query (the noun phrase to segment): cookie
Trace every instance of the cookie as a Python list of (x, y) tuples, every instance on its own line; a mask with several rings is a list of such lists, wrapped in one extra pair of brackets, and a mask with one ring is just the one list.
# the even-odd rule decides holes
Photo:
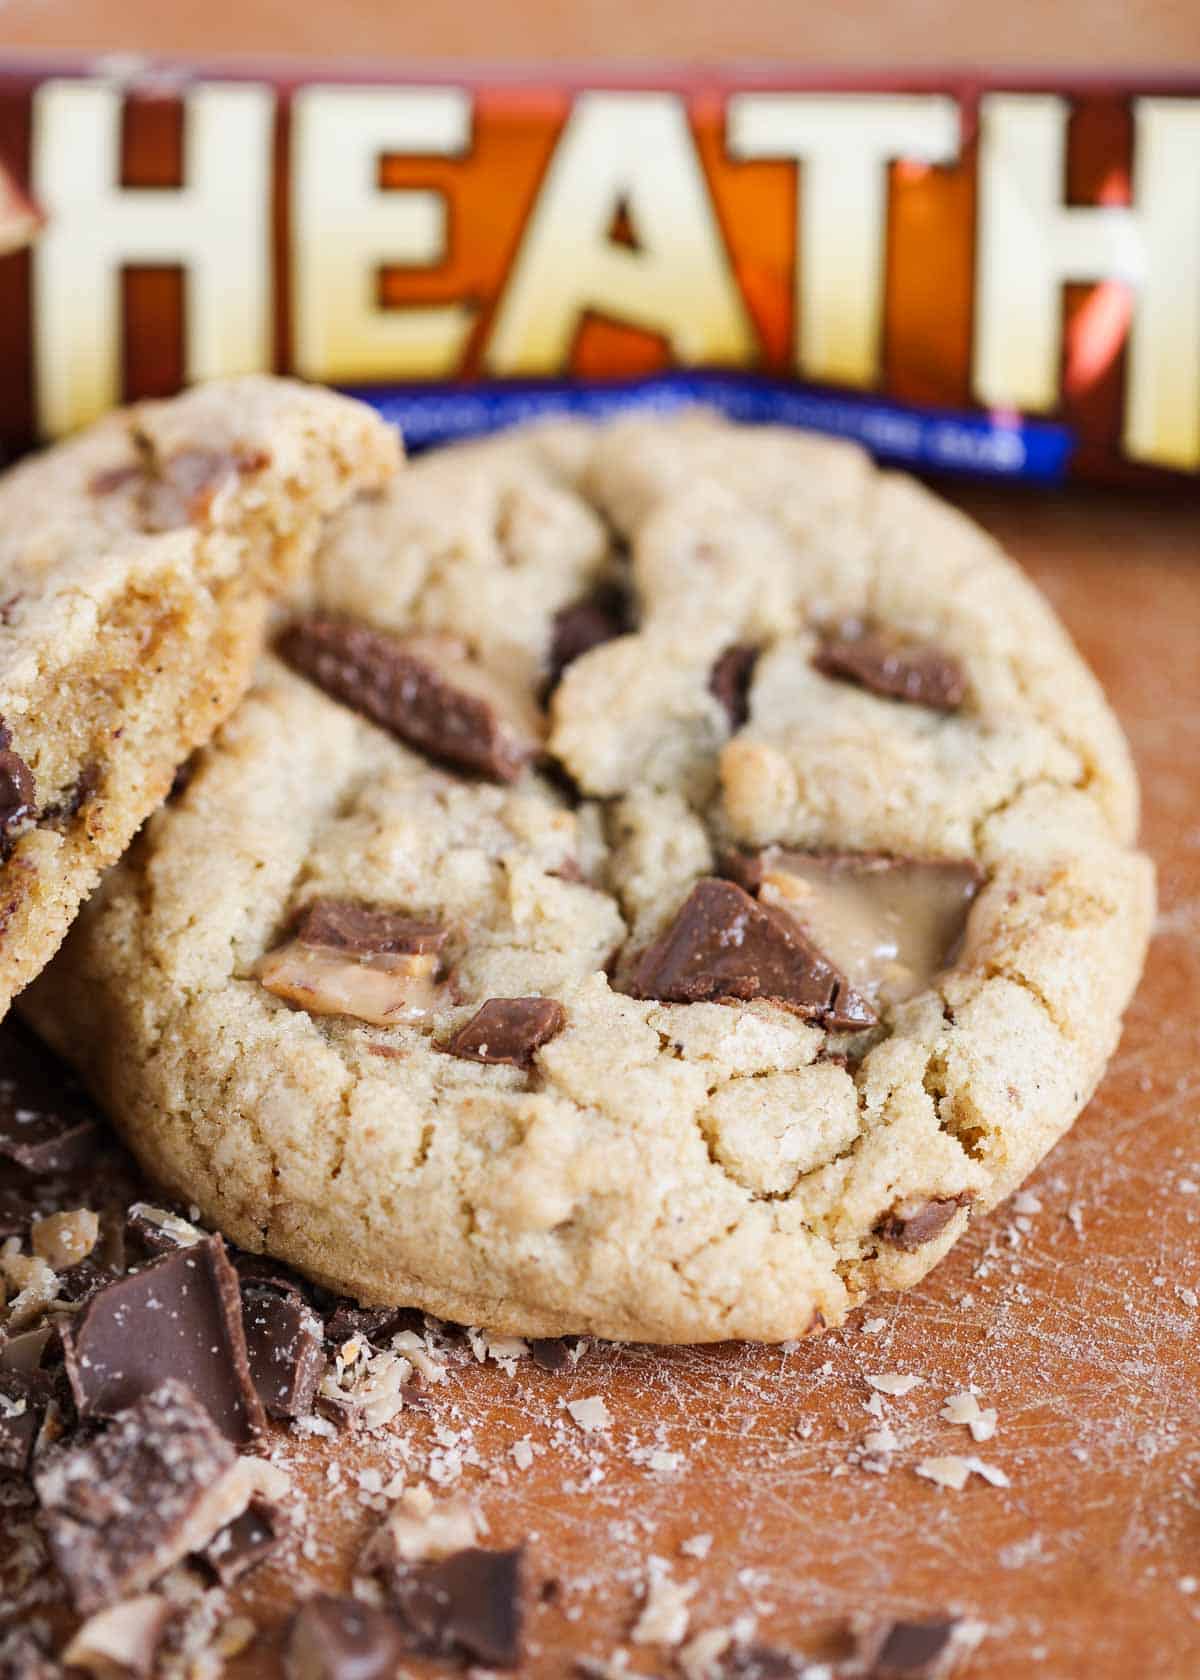
[(694, 415), (532, 431), (430, 457), (337, 521), (318, 560), (312, 592), (249, 696), (90, 906), (28, 1003), (36, 1025), (77, 1063), (151, 1172), (247, 1248), (265, 1250), (367, 1303), (401, 1302), (510, 1333), (658, 1340), (785, 1339), (836, 1323), (873, 1291), (908, 1287), (1027, 1175), (1079, 1112), (1103, 1071), (1143, 959), (1154, 895), (1150, 865), (1133, 850), (1137, 790), (1124, 742), (1097, 685), (1034, 588), (983, 533), (912, 482), (880, 474), (852, 447)]
[(82, 434), (11, 470), (0, 481), (0, 1013), (53, 954), (79, 905), (169, 787), (176, 768), (229, 712), (245, 688), (262, 641), (269, 598), (299, 580), (326, 519), (353, 496), (381, 486), (397, 464), (396, 435), (363, 405), (291, 382), (251, 377), (200, 388), (169, 402), (149, 403), (113, 415)]

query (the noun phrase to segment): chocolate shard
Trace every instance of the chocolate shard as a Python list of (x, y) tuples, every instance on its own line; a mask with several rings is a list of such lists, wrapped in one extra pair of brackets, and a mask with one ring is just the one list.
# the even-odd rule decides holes
[(634, 973), (632, 995), (678, 1003), (736, 1000), (772, 1002), (834, 1031), (856, 1031), (876, 1025), (878, 1017), (869, 1003), (807, 938), (792, 918), (758, 902), (735, 883), (715, 878), (702, 878), (694, 887), (664, 935), (643, 953)]
[(941, 1616), (918, 1621), (879, 1621), (860, 1629), (857, 1638), (856, 1665), (871, 1680), (940, 1680), (951, 1673), (965, 1654), (977, 1643), (982, 1629), (960, 1617)]
[(14, 1627), (0, 1632), (0, 1680), (63, 1680), (63, 1670), (36, 1635), (26, 1628)]
[(717, 1680), (805, 1680), (813, 1669), (806, 1659), (796, 1653), (759, 1644), (743, 1645), (739, 1644), (732, 1647), (719, 1658), (716, 1666)]
[(6, 1477), (24, 1478), (28, 1472), (46, 1413), (52, 1397), (52, 1383), (45, 1374), (37, 1372), (27, 1374), (7, 1371), (0, 1373), (0, 1483)]
[(295, 925), (294, 937), (305, 945), (363, 953), (390, 954), (429, 954), (441, 952), (447, 938), (446, 930), (435, 923), (414, 918), (403, 913), (357, 901), (317, 899), (301, 910)]
[(709, 680), (709, 689), (726, 711), (731, 730), (736, 731), (742, 728), (749, 719), (749, 691), (760, 649), (751, 645), (735, 644), (724, 651), (713, 665)]
[(323, 1323), (298, 1294), (282, 1292), (270, 1286), (241, 1283), (243, 1322), (251, 1377), (263, 1406), (273, 1418), (292, 1419), (310, 1414), (325, 1364)]
[(551, 1339), (533, 1339), (529, 1343), (530, 1354), (535, 1364), (543, 1370), (552, 1373), (560, 1373), (570, 1368), (572, 1363), (566, 1341), (560, 1337)]
[(5, 833), (34, 816), (36, 808), (36, 782), (32, 771), (21, 756), (9, 748), (0, 749), (0, 833)]
[(454, 1057), (490, 1064), (504, 1064), (523, 1069), (531, 1068), (535, 1052), (562, 1031), (566, 1021), (564, 1007), (554, 999), (533, 996), (514, 998), (495, 998), (487, 1000), (470, 1020), (451, 1037), (443, 1048)]
[(282, 1504), (256, 1493), (242, 1514), (218, 1533), (199, 1555), (223, 1587), (230, 1587), (282, 1549), (292, 1531), (292, 1521)]
[(386, 1348), (394, 1336), (406, 1330), (421, 1330), (424, 1316), (415, 1309), (402, 1307), (364, 1308), (339, 1300), (326, 1318), (324, 1330), (326, 1342), (336, 1349), (351, 1340), (361, 1339), (378, 1348)]
[(399, 1628), (388, 1614), (348, 1596), (321, 1594), (310, 1599), (293, 1615), (285, 1637), (284, 1670), (287, 1680), (396, 1680), (405, 1648)]
[(39, 820), (41, 826), (62, 829), (78, 815), (79, 811), (93, 799), (100, 786), (102, 773), (98, 765), (90, 764), (85, 766), (57, 801), (41, 810)]
[(412, 1648), (426, 1654), (465, 1654), (488, 1667), (511, 1668), (519, 1662), (522, 1624), (522, 1547), (502, 1552), (470, 1547), (440, 1560), (399, 1567), (391, 1571), (386, 1584), (391, 1607), (406, 1631)]
[(235, 1450), (188, 1388), (172, 1379), (142, 1397), (93, 1439), (45, 1453), (34, 1467), (34, 1480), (50, 1551), (70, 1591), (76, 1610), (86, 1615), (140, 1592), (187, 1554), (199, 1550), (240, 1510), (245, 1494), (230, 1508), (237, 1463)]
[(826, 676), (854, 683), (877, 695), (946, 712), (956, 711), (965, 699), (967, 687), (964, 669), (954, 657), (933, 645), (914, 642), (896, 632), (853, 624), (823, 638), (813, 658), (813, 667)]
[(915, 1250), (939, 1236), (955, 1215), (971, 1199), (968, 1193), (932, 1198), (918, 1205), (906, 1204), (904, 1208), (894, 1208), (878, 1222), (874, 1233), (887, 1243), (904, 1251)]
[(227, 1258), (221, 1236), (213, 1234), (98, 1290), (61, 1330), (70, 1385), (81, 1418), (113, 1417), (173, 1378), (186, 1385), (223, 1435), (239, 1445), (253, 1441), (265, 1426), (263, 1408), (250, 1374), (237, 1274)]
[(11, 1160), (31, 1174), (48, 1175), (71, 1171), (88, 1161), (97, 1140), (97, 1122), (71, 1084), (62, 1067), (24, 1028), (6, 1022), (0, 1032), (0, 1158)]
[(313, 616), (295, 623), (281, 638), (277, 650), (288, 663), (331, 695), (434, 759), (502, 781), (515, 781), (543, 743), (544, 723), (534, 706), (470, 658), (463, 644), (446, 635), (392, 635), (361, 624)]
[(586, 597), (559, 610), (553, 621), (547, 687), (547, 693), (557, 686), (566, 668), (591, 650), (625, 633), (630, 626), (629, 601), (623, 590), (615, 586), (607, 586)]
[(984, 873), (972, 859), (906, 857), (873, 852), (805, 852), (771, 845), (757, 854), (737, 853), (722, 859), (722, 871), (767, 904), (789, 915), (870, 1002), (898, 1003), (928, 988), (937, 975), (953, 965), (963, 946), (970, 908), (983, 883)]

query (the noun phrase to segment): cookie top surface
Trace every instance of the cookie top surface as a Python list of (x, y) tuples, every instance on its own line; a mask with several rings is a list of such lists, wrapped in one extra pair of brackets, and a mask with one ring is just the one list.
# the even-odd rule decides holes
[(916, 1282), (973, 1218), (1010, 1192), (1068, 1126), (1101, 1074), (1142, 959), (1154, 892), (1148, 865), (1132, 849), (1137, 793), (1123, 740), (1097, 686), (1041, 598), (986, 536), (912, 482), (880, 474), (852, 447), (690, 416), (537, 429), (432, 455), (338, 520), (318, 556), (314, 587), (250, 696), (91, 906), (30, 1005), (36, 1024), (81, 1065), (151, 1170), (246, 1246), (264, 1248), (366, 1301), (401, 1301), (509, 1332), (656, 1339), (785, 1338), (840, 1319), (869, 1292)]
[(81, 899), (165, 793), (177, 765), (226, 716), (248, 683), (269, 598), (299, 581), (327, 518), (358, 492), (380, 487), (399, 463), (396, 436), (365, 406), (290, 381), (249, 378), (201, 387), (169, 402), (147, 403), (112, 415), (85, 432), (11, 469), (0, 482), (0, 1011), (52, 954)]

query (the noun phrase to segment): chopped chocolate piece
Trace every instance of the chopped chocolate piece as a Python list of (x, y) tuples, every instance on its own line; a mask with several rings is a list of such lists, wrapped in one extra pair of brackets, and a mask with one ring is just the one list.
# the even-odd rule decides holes
[(11, 1371), (0, 1373), (0, 1478), (7, 1476), (23, 1477), (27, 1474), (52, 1391), (52, 1385), (43, 1373), (34, 1372), (27, 1377)]
[(0, 1631), (0, 1680), (63, 1680), (63, 1671), (35, 1634), (24, 1628), (16, 1627), (5, 1631)]
[(331, 695), (431, 757), (504, 781), (514, 781), (541, 746), (545, 727), (535, 708), (468, 657), (465, 647), (453, 637), (434, 635), (398, 636), (346, 621), (315, 617), (296, 622), (282, 637), (278, 651), (287, 662)]
[(492, 1064), (504, 1064), (523, 1069), (532, 1067), (534, 1052), (563, 1030), (566, 1018), (562, 1005), (554, 999), (532, 996), (516, 998), (493, 998), (485, 1002), (471, 1019), (453, 1035), (444, 1047), (448, 1053), (458, 1058)]
[(485, 1665), (506, 1668), (515, 1666), (520, 1657), (522, 1548), (500, 1552), (471, 1547), (439, 1560), (393, 1569), (386, 1583), (390, 1604), (405, 1627), (416, 1650), (430, 1654), (463, 1652)]
[(195, 448), (180, 451), (158, 464), (157, 472), (148, 476), (143, 499), (143, 525), (149, 531), (165, 531), (206, 519), (220, 489), (235, 478), (256, 473), (270, 464), (270, 456), (264, 451), (218, 451)]
[(39, 824), (44, 827), (65, 827), (95, 795), (101, 782), (101, 773), (98, 765), (90, 764), (83, 768), (72, 785), (57, 802), (43, 808), (39, 815)]
[(309, 904), (298, 916), (294, 930), (294, 938), (306, 946), (341, 949), (367, 954), (435, 954), (441, 952), (446, 942), (448, 932), (438, 924), (413, 918), (406, 914), (366, 903), (331, 899), (318, 899)]
[(31, 1174), (46, 1175), (72, 1170), (88, 1160), (97, 1138), (96, 1121), (73, 1090), (60, 1064), (24, 1029), (6, 1022), (0, 1032), (0, 1157), (12, 1160)]
[(937, 1237), (946, 1227), (960, 1208), (970, 1199), (967, 1194), (933, 1198), (914, 1208), (910, 1212), (893, 1209), (876, 1225), (875, 1232), (886, 1242), (905, 1251), (910, 1251), (920, 1247)]
[(182, 1248), (191, 1247), (203, 1240), (204, 1232), (187, 1220), (170, 1210), (148, 1203), (139, 1201), (128, 1207), (127, 1224), (130, 1233), (148, 1253), (155, 1255), (176, 1252)]
[(69, 1667), (89, 1670), (100, 1680), (110, 1680), (113, 1675), (134, 1676), (138, 1680), (146, 1680), (153, 1673), (157, 1656), (168, 1626), (177, 1611), (167, 1598), (156, 1594), (143, 1594), (96, 1613), (80, 1627), (64, 1651), (63, 1660)]
[(775, 1003), (835, 1031), (856, 1031), (877, 1024), (877, 1014), (786, 914), (758, 903), (738, 885), (714, 877), (699, 880), (665, 934), (644, 952), (634, 973), (633, 996), (682, 1003), (711, 1000), (758, 1000)]
[(308, 1600), (294, 1615), (287, 1630), (283, 1666), (288, 1680), (396, 1680), (404, 1650), (400, 1631), (391, 1617), (351, 1597), (320, 1594)]
[(92, 1440), (47, 1452), (34, 1468), (34, 1480), (51, 1553), (66, 1582), (77, 1610), (85, 1616), (143, 1590), (185, 1555), (203, 1549), (215, 1533), (244, 1509), (246, 1490), (238, 1477), (235, 1450), (186, 1386), (170, 1380), (138, 1400)]
[(534, 1339), (529, 1342), (530, 1355), (536, 1364), (545, 1371), (553, 1373), (561, 1373), (571, 1367), (571, 1361), (566, 1341), (560, 1338), (552, 1339)]
[(33, 773), (22, 757), (10, 749), (0, 749), (0, 832), (6, 832), (35, 814), (36, 785)]
[(223, 1587), (230, 1587), (282, 1548), (292, 1529), (292, 1523), (282, 1504), (256, 1493), (243, 1513), (218, 1533), (200, 1555)]
[(325, 1336), (327, 1343), (336, 1348), (357, 1337), (377, 1347), (385, 1348), (396, 1334), (409, 1329), (421, 1330), (424, 1316), (414, 1308), (361, 1308), (345, 1302), (338, 1302), (325, 1322)]
[(220, 1235), (212, 1235), (98, 1290), (62, 1329), (70, 1385), (81, 1418), (111, 1417), (138, 1401), (170, 1377), (185, 1383), (228, 1440), (242, 1444), (254, 1439), (265, 1425), (262, 1405), (250, 1375), (237, 1274), (228, 1261)]
[(731, 730), (736, 731), (744, 726), (749, 716), (749, 690), (760, 649), (750, 645), (735, 644), (724, 651), (716, 661), (710, 674), (709, 689), (726, 711)]
[(629, 601), (623, 590), (615, 586), (607, 586), (596, 591), (593, 595), (560, 609), (553, 622), (547, 694), (557, 686), (566, 668), (594, 648), (624, 634), (630, 626)]
[(869, 1680), (939, 1680), (951, 1672), (963, 1654), (976, 1643), (982, 1629), (976, 1626), (974, 1636), (970, 1634), (971, 1625), (961, 1618), (944, 1616), (921, 1621), (898, 1621), (874, 1624), (859, 1632), (856, 1656)]
[(881, 696), (948, 712), (959, 709), (966, 695), (966, 677), (958, 660), (934, 646), (914, 642), (893, 631), (869, 628), (854, 624), (824, 638), (813, 658), (813, 666), (825, 676), (851, 681)]
[(253, 1284), (269, 1287), (283, 1293), (295, 1295), (307, 1300), (307, 1291), (302, 1281), (284, 1265), (268, 1256), (238, 1251), (230, 1255), (243, 1286)]
[(717, 1674), (720, 1680), (803, 1680), (811, 1673), (810, 1663), (796, 1653), (762, 1645), (734, 1645), (717, 1662)]
[(251, 1376), (265, 1409), (274, 1418), (291, 1419), (311, 1413), (317, 1387), (324, 1370), (324, 1325), (298, 1294), (283, 1293), (269, 1285), (243, 1284), (241, 1291), (245, 1335)]
[(0, 1339), (0, 1392), (4, 1392), (4, 1373), (28, 1374), (38, 1370), (47, 1362), (52, 1350), (52, 1345), (57, 1345), (57, 1332), (53, 1326), (45, 1325)]
[(772, 846), (753, 856), (736, 854), (723, 860), (723, 871), (758, 895), (760, 901), (790, 915), (841, 970), (854, 988), (872, 1001), (900, 1002), (924, 989), (956, 959), (963, 943), (968, 913), (985, 877), (973, 860), (894, 857), (879, 853), (808, 853)]

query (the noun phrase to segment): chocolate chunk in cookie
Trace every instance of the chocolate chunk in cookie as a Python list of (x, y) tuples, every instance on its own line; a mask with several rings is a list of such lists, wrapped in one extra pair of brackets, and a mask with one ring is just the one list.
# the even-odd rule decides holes
[(347, 1015), (381, 1027), (426, 1019), (435, 1004), (446, 931), (436, 924), (354, 901), (315, 900), (301, 914), (292, 939), (261, 958), (254, 971), (266, 990), (313, 1015)]
[(904, 1251), (912, 1251), (935, 1239), (970, 1198), (964, 1194), (947, 1197), (936, 1197), (917, 1204), (906, 1203), (902, 1208), (894, 1208), (875, 1226), (875, 1233), (887, 1243)]
[(188, 1387), (170, 1380), (144, 1395), (94, 1439), (46, 1453), (33, 1472), (50, 1550), (80, 1612), (86, 1615), (142, 1590), (184, 1556), (207, 1545), (213, 1535), (244, 1507), (245, 1494), (236, 1483), (237, 1454)]
[(502, 781), (515, 781), (531, 758), (540, 750), (544, 733), (543, 719), (529, 700), (469, 657), (465, 644), (453, 636), (433, 634), (395, 635), (343, 620), (313, 617), (296, 622), (279, 641), (279, 654), (328, 693), (434, 759)]
[(325, 1365), (323, 1324), (298, 1293), (281, 1291), (269, 1285), (242, 1282), (243, 1321), (251, 1376), (264, 1408), (273, 1417), (290, 1420), (310, 1413)]
[(140, 524), (146, 532), (161, 533), (205, 520), (220, 490), (238, 479), (261, 471), (270, 465), (271, 456), (264, 450), (215, 450), (199, 447), (181, 450), (158, 462), (147, 444), (142, 459), (120, 464), (93, 474), (88, 486), (90, 494), (101, 497), (124, 491), (135, 491)]
[(287, 1680), (393, 1680), (400, 1673), (405, 1648), (400, 1629), (391, 1616), (349, 1596), (319, 1594), (309, 1599), (294, 1615), (287, 1630), (284, 1654), (284, 1670)]
[(894, 631), (850, 623), (823, 638), (813, 658), (813, 666), (824, 675), (854, 683), (882, 697), (922, 705), (938, 711), (951, 712), (961, 707), (966, 694), (966, 676), (958, 660), (937, 646), (915, 642)]
[(749, 691), (760, 650), (755, 646), (735, 644), (724, 651), (713, 665), (709, 680), (709, 690), (722, 705), (728, 717), (731, 730), (735, 731), (743, 727), (749, 718)]
[(492, 1551), (471, 1547), (436, 1561), (398, 1566), (388, 1574), (386, 1588), (390, 1605), (407, 1632), (412, 1649), (431, 1654), (463, 1654), (489, 1667), (510, 1668), (519, 1661), (522, 1620), (521, 1586), (522, 1550)]
[(0, 723), (0, 734), (4, 743), (0, 750), (0, 837), (36, 815), (36, 782), (32, 771), (21, 756), (10, 748), (11, 737), (7, 728)]
[(609, 586), (598, 590), (591, 596), (562, 608), (553, 620), (547, 692), (556, 687), (567, 667), (593, 649), (625, 633), (630, 627), (629, 601), (624, 592), (615, 586)]
[(264, 1428), (263, 1408), (250, 1375), (237, 1274), (227, 1259), (221, 1237), (213, 1234), (95, 1292), (62, 1330), (69, 1382), (81, 1418), (113, 1417), (170, 1378), (186, 1384), (222, 1434), (235, 1443), (246, 1444)]
[(463, 1059), (528, 1069), (532, 1064), (534, 1052), (562, 1031), (566, 1018), (562, 1005), (552, 998), (530, 997), (488, 999), (477, 1012), (444, 1046), (449, 1054)]
[(731, 1000), (772, 1002), (834, 1031), (856, 1031), (875, 1025), (878, 1018), (870, 1005), (786, 914), (758, 902), (733, 882), (707, 877), (697, 882), (666, 933), (643, 953), (633, 977), (633, 996), (677, 1003)]
[(807, 853), (771, 846), (760, 853), (724, 859), (723, 871), (758, 896), (760, 901), (792, 916), (862, 994), (874, 1001), (899, 1002), (927, 988), (938, 974), (952, 965), (961, 948), (970, 907), (983, 882), (983, 873), (972, 860), (903, 858), (874, 853)]

